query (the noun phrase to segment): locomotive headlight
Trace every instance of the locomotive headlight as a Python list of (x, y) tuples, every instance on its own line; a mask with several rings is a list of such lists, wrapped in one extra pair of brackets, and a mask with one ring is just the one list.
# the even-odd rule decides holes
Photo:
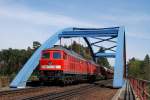
[(62, 66), (59, 65), (55, 66), (56, 68), (60, 69), (61, 67)]
[(46, 66), (41, 66), (41, 68), (46, 68)]
[(52, 68), (60, 69), (61, 67), (61, 65), (44, 65), (40, 67), (43, 68), (49, 68), (47, 69)]

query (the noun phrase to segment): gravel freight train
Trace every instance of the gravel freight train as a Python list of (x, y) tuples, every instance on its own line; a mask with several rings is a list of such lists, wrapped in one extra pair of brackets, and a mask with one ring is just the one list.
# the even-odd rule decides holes
[(99, 65), (94, 62), (90, 60), (84, 59), (83, 57), (76, 53), (72, 51), (70, 51), (60, 46), (57, 46), (50, 49), (43, 50), (41, 53), (40, 65), (39, 70), (39, 77), (40, 81), (44, 82), (48, 81), (55, 82), (61, 82), (64, 84), (70, 84), (76, 82), (83, 81), (87, 81), (92, 82), (96, 80), (96, 78), (100, 77), (104, 77), (105, 79), (114, 77), (113, 76), (113, 71), (104, 67), (99, 66)]

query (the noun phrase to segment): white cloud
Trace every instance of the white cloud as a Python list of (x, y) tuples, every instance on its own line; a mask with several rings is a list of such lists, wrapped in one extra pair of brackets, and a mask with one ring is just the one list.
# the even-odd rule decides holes
[[(42, 41), (42, 42), (46, 40), (50, 35), (56, 31), (56, 29), (60, 29), (66, 27), (73, 27), (71, 26), (78, 27), (99, 27), (114, 26), (114, 22), (116, 24), (123, 24), (127, 27), (126, 28), (127, 37), (131, 37), (134, 39), (135, 37), (141, 39), (141, 38), (146, 39), (144, 38), (148, 39), (150, 38), (146, 35), (140, 34), (141, 30), (137, 33), (136, 31), (138, 30), (133, 31), (133, 25), (130, 27), (129, 23), (130, 24), (135, 24), (139, 23), (142, 21), (150, 21), (149, 16), (150, 15), (140, 15), (142, 16), (137, 15), (127, 16), (129, 15), (124, 16), (110, 15), (102, 15), (92, 21), (94, 22), (80, 20), (72, 17), (58, 14), (39, 11), (35, 11), (31, 9), (29, 9), (25, 7), (18, 6), (14, 7), (10, 6), (1, 6), (0, 9), (0, 22), (1, 20), (0, 26), (2, 29), (1, 28), (0, 33), (2, 35), (0, 38), (0, 48), (6, 48), (10, 47), (14, 48), (25, 48), (30, 45), (31, 45), (34, 40)], [(53, 27), (53, 29), (51, 28), (46, 28), (49, 27)], [(43, 33), (47, 33), (48, 34), (43, 34)], [(51, 32), (50, 34), (48, 33)]]
[(131, 14), (130, 13), (127, 15), (128, 14), (124, 15), (118, 15), (106, 14), (104, 15), (102, 14), (97, 17), (100, 19), (111, 21), (115, 21), (124, 23), (125, 22), (129, 22), (127, 23), (131, 22), (129, 23), (134, 22), (138, 23), (136, 22), (146, 21), (150, 21), (150, 15), (149, 14), (141, 13), (137, 13), (139, 14), (135, 13)]
[(150, 31), (148, 27), (148, 26), (150, 22), (150, 14), (144, 13), (138, 12), (140, 13), (135, 13), (131, 12), (133, 13), (128, 12), (127, 14), (122, 15), (116, 14), (118, 15), (113, 14), (115, 15), (109, 14), (105, 14), (97, 15), (99, 16), (95, 18), (99, 19), (99, 22), (105, 22), (106, 25), (110, 25), (113, 26), (117, 24), (117, 25), (121, 25), (125, 26), (126, 34), (127, 36), (135, 38), (144, 39), (150, 39), (149, 35), (149, 31)]
[(68, 16), (56, 14), (44, 12), (40, 12), (26, 9), (22, 8), (18, 8), (4, 7), (0, 7), (0, 18), (15, 19), (27, 22), (31, 24), (42, 25), (47, 25), (59, 27), (75, 26), (86, 27), (101, 27), (101, 25), (99, 25), (88, 22), (81, 21)]
[(41, 42), (42, 42), (45, 40), (55, 32), (59, 30), (56, 29), (60, 29), (66, 27), (101, 27), (101, 25), (99, 25), (89, 22), (85, 22), (68, 16), (51, 13), (36, 11), (29, 9), (25, 7), (15, 6), (16, 7), (8, 6), (1, 6), (0, 9), (0, 28), (1, 26), (0, 35), (1, 33), (0, 42), (0, 49), (5, 48), (10, 48), (8, 47), (17, 48), (25, 48), (33, 43), (32, 42), (32, 41), (37, 40)]

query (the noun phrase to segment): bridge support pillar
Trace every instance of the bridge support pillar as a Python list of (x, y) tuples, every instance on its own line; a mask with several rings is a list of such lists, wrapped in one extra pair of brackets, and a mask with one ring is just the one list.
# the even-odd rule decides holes
[(125, 56), (124, 54), (125, 48), (124, 49), (125, 45), (124, 47), (125, 43), (125, 32), (124, 27), (120, 27), (118, 31), (117, 44), (116, 56), (115, 61), (114, 72), (113, 87), (118, 88), (122, 87), (124, 82), (124, 77), (123, 79), (124, 71), (125, 70), (127, 69), (124, 69), (125, 59), (124, 55)]

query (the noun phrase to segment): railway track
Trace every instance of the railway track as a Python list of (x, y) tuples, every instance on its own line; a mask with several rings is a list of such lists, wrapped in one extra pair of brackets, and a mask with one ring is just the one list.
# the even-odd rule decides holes
[(0, 93), (0, 97), (3, 96), (15, 94), (22, 94), (34, 91), (45, 88), (47, 87), (32, 87), (30, 88), (19, 89), (13, 90), (1, 91)]
[(49, 99), (49, 100), (53, 99), (58, 100), (71, 97), (82, 94), (83, 93), (88, 91), (88, 90), (92, 91), (90, 90), (97, 88), (97, 86), (106, 84), (110, 83), (111, 80), (106, 80), (108, 81), (101, 81), (97, 83), (91, 84), (81, 84), (72, 86), (62, 87), (48, 87), (44, 86), (38, 87), (28, 88), (15, 90), (7, 91), (0, 92), (0, 99), (3, 100), (13, 99), (14, 100), (23, 99), (24, 100), (43, 100), (43, 99), (45, 100)]
[(99, 85), (104, 85), (109, 84), (107, 83), (112, 81), (113, 80), (109, 80), (107, 81), (101, 81), (100, 83), (88, 84), (88, 85), (73, 89), (68, 90), (61, 92), (49, 93), (41, 95), (36, 96), (23, 99), (24, 100), (56, 100), (67, 99), (74, 96), (79, 95), (82, 93), (87, 92), (87, 90), (91, 90), (97, 88), (96, 86)]
[(73, 96), (78, 95), (81, 93), (85, 92), (87, 90), (95, 88), (93, 84), (85, 86), (79, 88), (68, 90), (63, 92), (49, 93), (37, 96), (26, 98), (22, 100), (44, 100), (42, 99), (47, 100), (58, 100), (68, 98)]

